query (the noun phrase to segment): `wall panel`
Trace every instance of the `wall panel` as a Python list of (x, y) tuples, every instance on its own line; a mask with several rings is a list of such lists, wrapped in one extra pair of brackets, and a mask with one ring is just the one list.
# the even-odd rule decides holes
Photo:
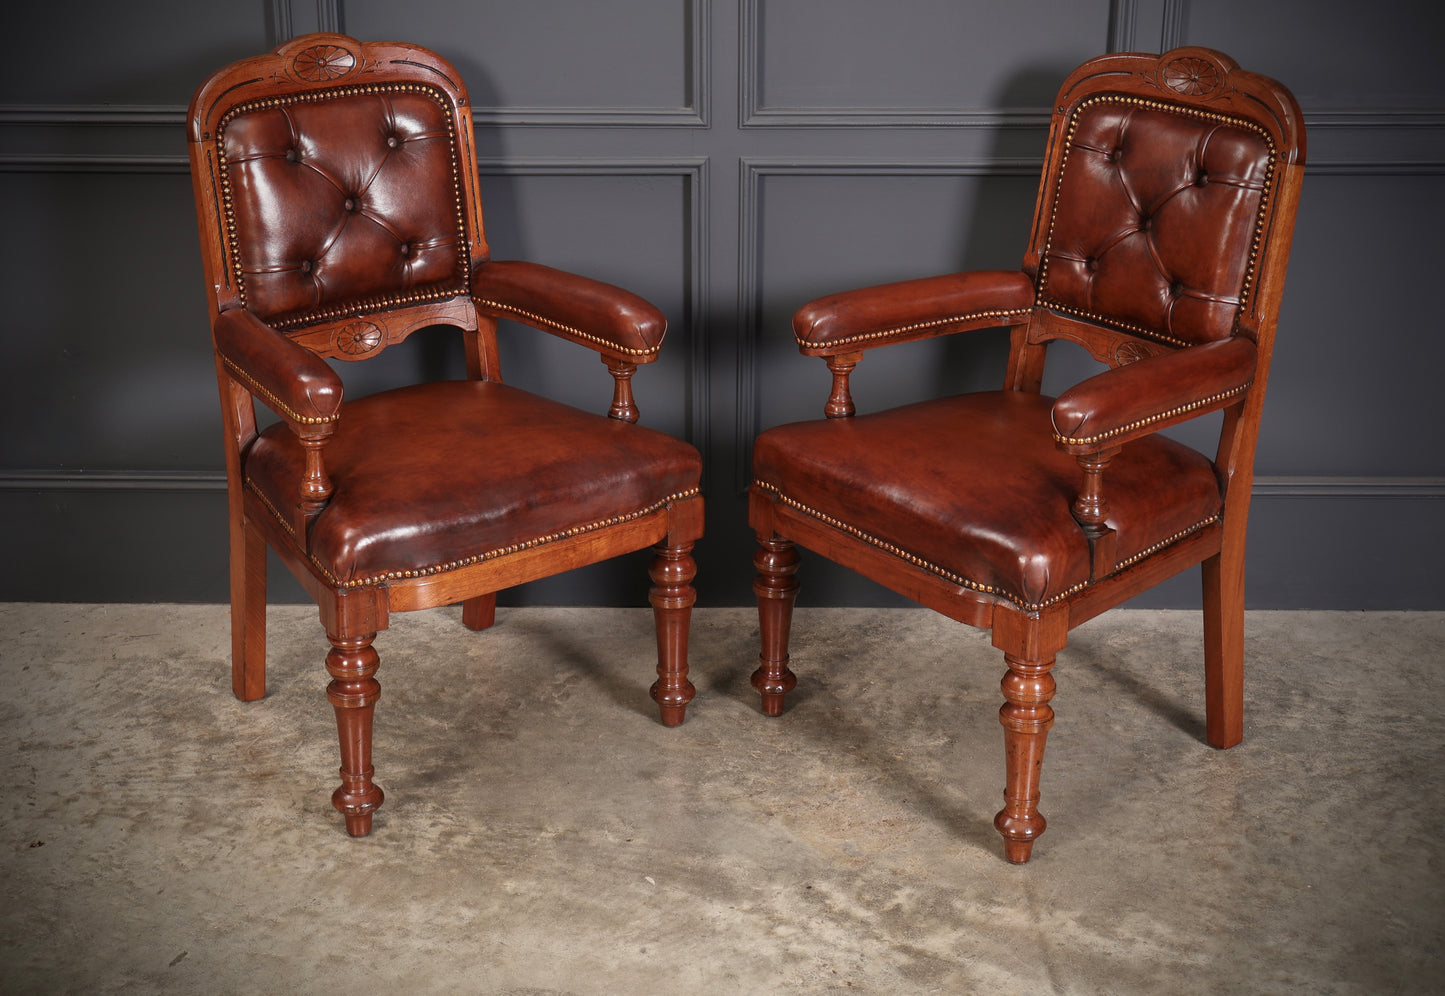
[(1108, 0), (1062, 4), (1041, 0), (983, 6), (939, 0), (898, 0), (883, 5), (869, 0), (744, 0), (744, 115), (746, 124), (788, 126), (812, 124), (913, 124), (986, 123), (1033, 118), (1051, 102), (1060, 75), (1107, 46)]
[(613, 0), (605, 4), (581, 4), (568, 0), (530, 0), (525, 4), (399, 4), (385, 0), (345, 0), (344, 21), (348, 33), (365, 38), (402, 38), (439, 50), (455, 50), (453, 60), (467, 81), (479, 120), (518, 123), (635, 125), (642, 124), (702, 124), (699, 102), (704, 58), (701, 5), (697, 0)]
[[(749, 601), (752, 555), (743, 502), (752, 436), (766, 424), (817, 414), (829, 386), (823, 364), (796, 355), (788, 318), (807, 298), (851, 286), (972, 267), (1016, 266), (1025, 245), (1051, 94), (1070, 67), (1098, 51), (1206, 43), (1289, 83), (1301, 99), (1310, 131), (1309, 166), (1261, 448), (1251, 539), (1251, 606), (1445, 607), (1445, 583), (1425, 568), (1445, 545), (1445, 449), (1418, 444), (1443, 358), (1429, 298), (1414, 285), (1443, 263), (1428, 222), (1445, 173), (1445, 88), (1432, 47), (1445, 18), (1429, 3), (1368, 5), (1342, 0), (1093, 0), (1000, 4), (966, 0), (621, 0), (603, 5), (554, 0), (254, 0), (229, 4), (139, 0), (131, 4), (19, 5), (5, 15), (12, 56), (0, 68), (0, 194), (11, 236), (0, 251), (0, 285), (10, 318), (0, 329), (11, 377), (0, 411), (19, 431), (0, 438), (0, 540), (10, 561), (0, 598), (221, 599), (225, 586), (219, 432), (184, 154), (183, 109), (195, 84), (215, 67), (311, 29), (418, 40), (456, 62), (472, 90), (489, 231), (497, 257), (530, 258), (618, 283), (653, 299), (669, 317), (669, 346), (636, 380), (644, 422), (693, 439), (707, 457), (708, 535), (697, 551), (704, 605)], [(872, 352), (856, 374), (863, 407), (996, 382), (1004, 348), (998, 333)], [(596, 411), (606, 404), (609, 380), (591, 353), (521, 327), (503, 327), (508, 378)], [(425, 333), (371, 365), (344, 368), (350, 390), (369, 390), (422, 376), (460, 376), (456, 336)], [(625, 561), (506, 595), (509, 601), (642, 604), (643, 564)], [(896, 603), (892, 596), (810, 556), (804, 570), (804, 604)], [(1145, 604), (1197, 603), (1197, 578), (1175, 580)], [(1067, 384), (1087, 362), (1064, 354), (1045, 385)], [(276, 597), (300, 598), (294, 584), (276, 572)]]

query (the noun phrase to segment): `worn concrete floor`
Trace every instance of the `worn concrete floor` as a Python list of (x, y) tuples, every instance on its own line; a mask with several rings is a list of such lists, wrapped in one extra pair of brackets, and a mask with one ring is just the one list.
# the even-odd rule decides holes
[(1427, 993), (1445, 988), (1445, 877), (1440, 829), (1445, 816), (1445, 614), (1258, 613), (1250, 615), (1247, 742), (1224, 753), (1203, 745), (1200, 628), (1195, 613), (1116, 611), (1079, 629), (1056, 669), (1059, 690), (1043, 785), (1049, 828), (1026, 867), (1007, 866), (991, 823), (1003, 782), (998, 682), (1004, 666), (984, 635), (920, 610), (799, 610), (792, 650), (800, 685), (784, 718), (762, 718), (747, 680), (756, 656), (754, 615), (746, 610), (698, 610), (691, 662), (699, 693), (683, 728), (663, 729), (648, 698), (654, 651), (648, 610), (503, 609), (493, 631), (470, 634), (454, 609), (399, 616), (382, 638), (376, 765), (387, 798), (370, 839), (348, 840), (329, 801), (338, 760), (314, 609), (272, 608), (270, 697), (246, 706), (229, 694), (227, 611), (217, 606), (0, 605), (0, 993), (316, 993), (348, 990), (459, 993)]

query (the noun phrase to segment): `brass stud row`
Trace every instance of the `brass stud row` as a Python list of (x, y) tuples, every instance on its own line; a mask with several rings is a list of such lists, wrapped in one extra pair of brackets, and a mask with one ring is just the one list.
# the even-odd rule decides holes
[(253, 100), (233, 107), (222, 118), (216, 128), (216, 144), (227, 241), (241, 307), (247, 307), (245, 275), (241, 265), (228, 160), (224, 148), (224, 133), (229, 122), (236, 117), (258, 110), (284, 107), (295, 103), (314, 102), (348, 96), (399, 93), (417, 93), (427, 96), (445, 110), (446, 138), (449, 149), (455, 214), (458, 234), (457, 267), (460, 287), (392, 296), (349, 303), (320, 312), (311, 312), (303, 318), (281, 324), (277, 327), (287, 328), (360, 313), (364, 311), (442, 299), (466, 291), (470, 285), (470, 271), (465, 264), (466, 226), (463, 208), (456, 139), (450, 104), (445, 95), (434, 87), (413, 83), (374, 83)]
[(864, 531), (813, 508), (786, 495), (776, 486), (761, 480), (754, 480), (756, 485), (774, 494), (781, 502), (830, 526), (889, 553), (961, 587), (978, 592), (1002, 597), (1032, 613), (1054, 604), (1088, 586), (1089, 582), (1082, 582), (1041, 603), (1031, 603), (1007, 590), (965, 578)]
[(1055, 431), (1054, 438), (1058, 443), (1066, 445), (1093, 445), (1118, 436), (1127, 434), (1139, 428), (1202, 408), (1244, 393), (1252, 386), (1252, 379), (1239, 386), (1181, 406), (1143, 418), (1100, 434), (1089, 437), (1067, 437)]
[(644, 349), (629, 348), (607, 339), (584, 332), (574, 327), (547, 318), (529, 311), (489, 299), (473, 298), (476, 304), (512, 314), (602, 346), (620, 351), (629, 355), (642, 356), (653, 355), (660, 350), (662, 344)]
[[(342, 581), (312, 556), (311, 563), (330, 583), (339, 588), (348, 589), (384, 584), (388, 582), (423, 578), (452, 571), (638, 519), (655, 513), (672, 503), (696, 496), (701, 490), (695, 487), (686, 491), (673, 494), (651, 505), (633, 512), (617, 515), (482, 553), (463, 559), (411, 570), (386, 572), (378, 575)], [(268, 509), (285, 525), (284, 519), (266, 502)]]
[(1267, 130), (1253, 122), (1218, 113), (1145, 98), (1102, 94), (1083, 101), (1072, 113), (1054, 192), (1054, 209), (1050, 215), (1049, 231), (1042, 251), (1037, 286), (1037, 303), (1078, 316), (1105, 323), (1177, 346), (1187, 346), (1192, 344), (1155, 331), (1115, 321), (1104, 316), (1047, 301), (1045, 297), (1051, 249), (1057, 215), (1057, 198), (1079, 126), (1079, 115), (1084, 109), (1099, 103), (1119, 103), (1221, 123), (1251, 131), (1259, 135), (1268, 147), (1269, 151), (1260, 203), (1256, 217), (1248, 264), (1242, 284), (1238, 307), (1241, 312), (1249, 300), (1277, 161), (1277, 149), (1271, 136)]
[[(783, 494), (777, 487), (761, 480), (754, 480), (756, 485), (774, 494), (781, 502), (830, 526), (840, 530), (964, 588), (982, 593), (1000, 596), (1030, 612), (1037, 612), (1064, 600), (1089, 586), (1093, 581), (1080, 582), (1044, 602), (1031, 603), (1003, 589), (969, 580), (846, 523), (825, 514)], [(1116, 564), (1113, 574), (1221, 520), (1221, 512), (1215, 514)]]
[(811, 348), (821, 346), (841, 346), (869, 340), (873, 340), (902, 335), (922, 329), (942, 326), (954, 323), (967, 322), (987, 318), (1005, 318), (1026, 314), (1032, 309), (1024, 306), (1024, 308), (984, 310), (880, 331), (860, 334), (846, 338), (832, 339), (822, 343), (812, 342), (795, 334), (795, 340), (800, 347)]
[(1143, 550), (1131, 557), (1115, 565), (1114, 574), (1150, 556), (1160, 550), (1192, 535), (1222, 520), (1222, 513), (1215, 514)]
[(243, 382), (251, 392), (260, 396), (277, 411), (284, 415), (290, 420), (301, 424), (314, 425), (331, 423), (339, 420), (339, 413), (328, 417), (305, 416), (297, 412), (258, 382), (253, 377), (227, 357), (221, 356), (222, 365), (234, 376)]

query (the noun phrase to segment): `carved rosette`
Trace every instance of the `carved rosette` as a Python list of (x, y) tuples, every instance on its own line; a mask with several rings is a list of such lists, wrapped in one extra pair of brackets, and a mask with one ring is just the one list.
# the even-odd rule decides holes
[(338, 79), (350, 73), (356, 66), (356, 57), (349, 51), (339, 46), (327, 44), (313, 46), (300, 52), (293, 61), (293, 70), (298, 77), (309, 82), (325, 82)]
[(382, 330), (374, 323), (359, 320), (340, 327), (335, 334), (335, 346), (339, 351), (352, 355), (359, 355), (367, 353), (377, 348), (383, 340)]
[(1198, 97), (1209, 95), (1221, 87), (1223, 80), (1219, 67), (1206, 59), (1195, 57), (1180, 57), (1172, 60), (1162, 68), (1160, 76), (1164, 85), (1171, 90), (1184, 96)]

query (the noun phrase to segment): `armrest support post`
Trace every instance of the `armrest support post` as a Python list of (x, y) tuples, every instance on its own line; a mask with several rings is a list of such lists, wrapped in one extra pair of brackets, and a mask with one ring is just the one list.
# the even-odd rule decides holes
[(862, 352), (849, 352), (826, 356), (826, 363), (833, 377), (831, 394), (825, 406), (825, 415), (829, 418), (844, 418), (853, 416), (857, 409), (851, 397), (849, 380), (851, 372), (862, 359)]
[(630, 423), (636, 423), (640, 417), (640, 412), (633, 395), (631, 381), (636, 369), (635, 363), (615, 357), (603, 355), (602, 360), (614, 379), (614, 390), (612, 402), (607, 415), (611, 418)]
[(1107, 524), (1109, 505), (1104, 492), (1103, 473), (1120, 448), (1112, 447), (1078, 455), (1077, 460), (1083, 473), (1083, 481), (1071, 509), (1074, 518), (1079, 523), (1089, 542), (1091, 553), (1091, 579), (1097, 580), (1113, 572), (1116, 561), (1116, 533)]
[(323, 448), (332, 433), (332, 423), (317, 427), (311, 427), (295, 432), (303, 450), (305, 462), (303, 475), (298, 490), (298, 497), (293, 524), (298, 541), (305, 548), (310, 525), (329, 501), (334, 488), (325, 470), (323, 458)]

